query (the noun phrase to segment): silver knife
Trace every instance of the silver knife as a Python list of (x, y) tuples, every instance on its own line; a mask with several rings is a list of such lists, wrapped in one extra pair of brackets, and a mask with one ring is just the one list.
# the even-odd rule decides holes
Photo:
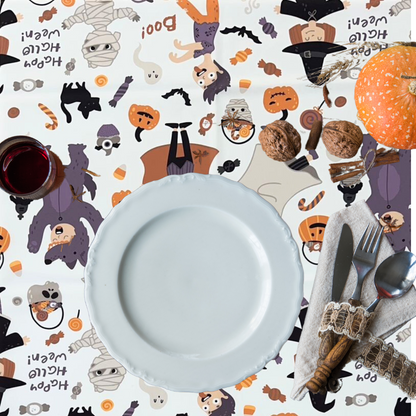
[[(337, 302), (340, 300), (345, 284), (347, 280), (352, 262), (353, 252), (353, 239), (351, 230), (348, 224), (343, 224), (338, 245), (334, 266), (333, 277), (331, 301)], [(323, 362), (334, 345), (334, 335), (332, 331), (326, 331), (322, 336), (319, 351), (318, 366)]]
[(348, 277), (353, 255), (353, 239), (351, 230), (348, 224), (343, 224), (339, 241), (338, 246), (334, 267), (333, 277), (332, 292), (331, 301), (338, 302), (340, 299), (346, 282)]

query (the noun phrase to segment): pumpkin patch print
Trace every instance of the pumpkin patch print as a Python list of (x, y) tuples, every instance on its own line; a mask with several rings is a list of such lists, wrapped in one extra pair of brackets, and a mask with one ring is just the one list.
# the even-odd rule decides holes
[[(341, 388), (337, 393), (295, 395), (294, 372), (300, 338), (308, 323), (307, 313), (331, 214), (366, 200), (394, 252), (411, 251), (411, 149), (416, 148), (415, 110), (416, 106), (416, 30), (411, 26), (411, 0), (0, 0), (0, 141), (15, 136), (33, 136), (60, 158), (65, 176), (58, 186), (40, 201), (0, 192), (0, 415), (100, 416), (106, 414), (118, 416), (203, 416), (302, 416), (306, 415), (361, 416), (364, 410), (379, 415), (410, 415), (410, 404), (399, 389), (377, 374), (349, 362), (339, 373)], [(216, 175), (239, 183), (256, 193), (285, 221), (297, 247), (304, 274), (303, 297), (295, 326), (287, 330), (288, 340), (256, 375), (241, 361), (245, 379), (197, 393), (180, 393), (134, 377), (113, 355), (91, 323), (85, 299), (85, 271), (92, 244), (105, 220), (121, 211), (138, 188), (168, 176), (189, 174)], [(411, 358), (411, 328), (407, 325), (394, 331), (385, 341)], [(229, 322), (228, 316), (219, 316), (213, 304), (211, 314), (195, 328), (217, 337), (218, 321)], [(238, 297), (238, 287), (230, 295), (206, 281), (200, 283), (202, 293)], [(204, 262), (190, 271), (196, 280), (208, 263), (216, 263), (219, 254), (206, 252)], [(201, 245), (201, 223), (193, 222), (185, 239)], [(174, 265), (167, 263), (164, 252), (159, 250), (156, 261), (166, 265), (167, 280)], [(118, 305), (118, 292), (105, 307), (111, 314)], [(125, 220), (132, 223), (142, 213), (140, 205)], [(179, 260), (187, 268), (190, 254), (184, 248)], [(175, 306), (192, 314), (192, 300)], [(105, 261), (117, 262), (114, 249)], [(250, 309), (257, 303), (254, 298), (243, 307)], [(228, 279), (228, 270), (222, 269), (220, 279)], [(276, 322), (286, 321), (286, 316), (275, 316)], [(120, 243), (116, 238), (110, 245), (116, 249)], [(245, 207), (235, 205), (236, 216)], [(218, 233), (219, 242), (229, 237)], [(240, 329), (228, 326), (230, 334)], [(120, 239), (127, 230), (119, 229)]]

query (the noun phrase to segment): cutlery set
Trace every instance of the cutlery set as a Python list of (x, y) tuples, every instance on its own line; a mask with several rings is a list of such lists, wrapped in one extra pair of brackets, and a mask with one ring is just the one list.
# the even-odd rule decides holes
[[(414, 283), (416, 276), (416, 256), (409, 252), (396, 253), (383, 261), (377, 268), (374, 281), (377, 292), (377, 297), (365, 310), (361, 304), (361, 296), (362, 286), (365, 278), (375, 265), (383, 231), (382, 227), (373, 226), (369, 232), (369, 225), (364, 232), (353, 255), (353, 244), (352, 233), (348, 225), (344, 224), (342, 228), (335, 261), (333, 279), (331, 303), (325, 308), (323, 322), (326, 318), (327, 323), (325, 332), (321, 332), (321, 341), (316, 372), (305, 386), (313, 393), (323, 393), (327, 390), (335, 392), (340, 388), (335, 379), (330, 377), (335, 368), (342, 366), (342, 361), (355, 341), (359, 341), (373, 318), (373, 314), (381, 299), (396, 299), (407, 293)], [(351, 260), (357, 273), (357, 281), (355, 289), (348, 302), (350, 304), (339, 303), (349, 273)], [(337, 322), (337, 330), (327, 321), (332, 311), (336, 318), (330, 322)], [(340, 339), (335, 343), (335, 334), (341, 335)]]

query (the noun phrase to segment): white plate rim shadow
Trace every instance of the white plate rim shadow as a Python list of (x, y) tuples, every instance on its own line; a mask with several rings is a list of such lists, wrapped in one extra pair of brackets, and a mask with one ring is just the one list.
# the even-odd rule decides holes
[[(113, 208), (100, 227), (90, 248), (85, 273), (85, 297), (91, 323), (110, 354), (132, 374), (151, 384), (174, 391), (193, 392), (214, 391), (231, 386), (258, 372), (276, 356), (293, 331), (303, 298), (303, 273), (298, 248), (287, 225), (272, 206), (255, 192), (238, 183), (216, 175), (191, 174), (171, 176), (143, 185)], [(170, 232), (176, 233), (178, 224), (187, 228), (187, 223), (171, 221), (177, 215), (198, 220), (202, 213), (204, 221), (197, 223), (204, 233), (205, 239), (193, 239), (190, 246), (186, 246), (186, 233), (179, 239), (192, 253), (192, 261), (197, 261), (204, 245), (216, 253), (216, 261), (208, 263), (196, 273), (185, 272), (181, 262), (170, 259), (176, 267), (167, 269), (169, 261), (158, 261), (157, 248), (177, 250), (181, 245), (172, 244)], [(229, 290), (233, 287), (239, 296), (227, 297), (230, 301), (224, 302), (224, 293), (204, 290), (210, 281)], [(186, 289), (191, 292), (186, 298), (193, 308), (191, 313), (182, 307)], [(233, 325), (228, 336), (220, 316), (228, 318)], [(229, 245), (225, 227), (231, 227), (235, 235)], [(213, 308), (209, 297), (215, 293), (218, 305)], [(217, 267), (223, 267), (232, 272), (221, 275)], [(163, 289), (152, 297), (161, 286), (156, 286), (158, 282), (164, 282)], [(196, 236), (199, 228), (192, 222)], [(162, 300), (164, 306), (169, 304), (171, 309), (160, 307)], [(208, 334), (204, 327), (215, 328)], [(211, 319), (216, 325), (205, 325)], [(202, 319), (203, 324), (200, 328), (196, 323)], [(162, 233), (160, 239), (155, 231)]]

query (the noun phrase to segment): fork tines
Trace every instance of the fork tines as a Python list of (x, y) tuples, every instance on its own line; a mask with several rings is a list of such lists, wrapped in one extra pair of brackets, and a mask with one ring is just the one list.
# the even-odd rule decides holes
[[(363, 250), (361, 251), (367, 252), (376, 253), (379, 247), (379, 246), (383, 232), (383, 227), (379, 225), (373, 225), (368, 234), (366, 234), (371, 224), (369, 224), (364, 232), (360, 241), (357, 248)], [(371, 242), (370, 240), (371, 237)]]

